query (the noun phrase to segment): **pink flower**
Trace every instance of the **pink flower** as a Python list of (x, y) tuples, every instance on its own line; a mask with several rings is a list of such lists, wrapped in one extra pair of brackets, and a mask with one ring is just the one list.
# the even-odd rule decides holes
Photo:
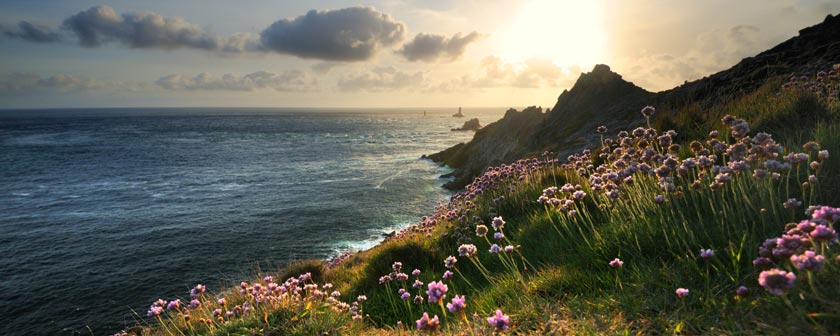
[(493, 326), (497, 331), (506, 331), (509, 327), (510, 321), (509, 316), (503, 314), (501, 310), (497, 310), (493, 316), (487, 318), (487, 322)]
[(688, 289), (684, 288), (678, 288), (675, 292), (677, 296), (681, 299), (685, 299), (689, 294), (690, 291)]
[(796, 277), (794, 273), (784, 271), (777, 269), (771, 269), (766, 271), (761, 272), (758, 279), (759, 284), (769, 292), (776, 295), (784, 295), (787, 289), (793, 288)]
[(609, 262), (609, 266), (615, 268), (619, 268), (623, 266), (624, 262), (618, 258), (615, 258), (615, 259)]
[(429, 331), (433, 331), (438, 329), (440, 325), (439, 317), (436, 315), (432, 318), (430, 318), (427, 312), (424, 312), (422, 317), (416, 321), (416, 325), (418, 330)]
[(448, 286), (441, 281), (433, 282), (428, 283), (428, 289), (426, 292), (429, 302), (438, 302), (444, 299), (446, 294), (448, 290)]

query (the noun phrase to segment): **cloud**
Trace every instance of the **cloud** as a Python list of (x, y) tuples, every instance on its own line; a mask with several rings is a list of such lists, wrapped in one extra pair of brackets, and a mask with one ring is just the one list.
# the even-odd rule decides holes
[(48, 26), (34, 24), (27, 21), (20, 21), (16, 28), (0, 26), (0, 30), (4, 36), (11, 38), (21, 39), (26, 41), (38, 43), (48, 43), (61, 41), (62, 37), (59, 33), (52, 31)]
[(134, 91), (142, 89), (146, 86), (140, 83), (99, 80), (83, 76), (69, 75), (55, 75), (48, 77), (43, 77), (39, 75), (31, 73), (10, 73), (0, 80), (0, 94), (24, 94), (38, 92), (51, 92), (64, 93), (94, 91)]
[[(152, 12), (131, 12), (120, 14), (110, 7), (102, 5), (89, 8), (65, 18), (60, 26), (77, 39), (80, 46), (91, 48), (99, 47), (109, 43), (119, 43), (133, 49), (162, 49), (167, 50), (183, 48), (234, 54), (239, 53), (278, 53), (309, 59), (318, 59), (330, 63), (364, 61), (371, 59), (383, 48), (396, 45), (405, 38), (406, 25), (371, 7), (353, 7), (323, 11), (311, 10), (304, 15), (276, 21), (259, 33), (238, 33), (224, 37), (217, 36), (197, 25), (179, 17), (168, 17)], [(410, 61), (433, 61), (441, 59), (455, 60), (463, 54), (467, 46), (482, 37), (476, 31), (464, 36), (460, 33), (448, 38), (442, 35), (419, 34), (397, 52)], [(7, 37), (45, 43), (59, 41), (63, 37), (48, 27), (21, 21), (15, 29), (0, 26), (0, 32)], [(327, 73), (333, 65), (322, 64), (316, 67), (314, 71)]]
[(369, 72), (346, 76), (342, 76), (338, 82), (338, 88), (342, 91), (354, 92), (359, 91), (373, 91), (371, 92), (400, 90), (410, 88), (422, 88), (426, 83), (426, 79), (423, 72), (407, 73), (390, 66), (388, 67), (378, 67)]
[(463, 37), (461, 33), (457, 33), (450, 38), (442, 35), (419, 33), (411, 41), (407, 43), (397, 52), (409, 61), (417, 61), (432, 62), (440, 59), (453, 60), (457, 59), (465, 52), (466, 48), (469, 44), (478, 40), (483, 36), (474, 31)]
[(572, 85), (581, 73), (580, 67), (576, 66), (565, 68), (556, 65), (551, 60), (539, 58), (533, 58), (520, 62), (504, 62), (500, 57), (489, 56), (482, 59), (477, 70), (472, 72), (477, 75), (466, 75), (452, 80), (442, 81), (423, 89), (428, 93), (445, 93), (471, 91), (476, 89), (507, 88), (532, 89), (543, 87), (567, 87)]
[(326, 74), (330, 72), (333, 68), (337, 67), (342, 64), (335, 62), (320, 62), (311, 66), (310, 68), (314, 71), (319, 74)]
[(363, 61), (372, 58), (381, 47), (394, 45), (404, 38), (406, 28), (404, 24), (393, 20), (390, 16), (369, 7), (352, 7), (335, 10), (321, 11), (311, 10), (307, 14), (291, 19), (283, 19), (275, 22), (261, 33), (262, 47), (270, 51), (306, 58), (311, 58), (332, 61)]
[(580, 69), (576, 67), (571, 68), (567, 71), (547, 59), (535, 58), (528, 59), (522, 62), (510, 63), (505, 63), (499, 57), (490, 56), (482, 59), (479, 71), (482, 75), (476, 79), (471, 81), (470, 86), (477, 87), (501, 87), (536, 88), (543, 85), (552, 86), (556, 86), (559, 84), (567, 84), (575, 79), (580, 74)]
[(753, 55), (765, 45), (770, 43), (758, 27), (746, 25), (739, 25), (726, 29), (709, 31), (698, 35), (692, 47), (681, 53), (665, 53), (657, 54), (645, 53), (634, 59), (632, 63), (635, 64), (626, 75), (635, 79), (641, 86), (656, 90), (671, 87), (686, 80), (697, 79), (710, 74), (732, 66), (745, 58)]
[(95, 6), (64, 19), (63, 27), (71, 31), (78, 37), (80, 45), (87, 47), (97, 47), (105, 43), (113, 41), (120, 42), (132, 48), (150, 48), (165, 49), (188, 48), (204, 50), (236, 52), (241, 51), (255, 47), (256, 37), (252, 34), (238, 34), (226, 39), (219, 38), (205, 31), (200, 27), (181, 18), (177, 17), (168, 18), (152, 12), (133, 12), (120, 15), (115, 12), (113, 8), (106, 6)]
[(306, 72), (298, 70), (289, 70), (278, 74), (265, 71), (258, 71), (241, 76), (226, 74), (219, 78), (215, 77), (208, 73), (201, 73), (192, 77), (177, 74), (173, 74), (162, 77), (155, 82), (156, 85), (169, 90), (216, 90), (239, 91), (254, 91), (260, 89), (273, 89), (279, 91), (305, 91), (315, 88), (316, 80)]

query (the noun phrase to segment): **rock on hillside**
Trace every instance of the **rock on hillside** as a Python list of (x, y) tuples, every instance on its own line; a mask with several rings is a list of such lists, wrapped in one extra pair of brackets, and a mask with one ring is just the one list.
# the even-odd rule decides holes
[(429, 156), (433, 161), (442, 162), (452, 167), (457, 167), (456, 171), (449, 175), (455, 177), (454, 181), (448, 183), (444, 186), (451, 189), (459, 189), (469, 183), (473, 177), (489, 166), (511, 161), (528, 154), (530, 137), (546, 117), (541, 108), (532, 106), (520, 111), (509, 109), (503, 118), (496, 122), (492, 123), (477, 131), (473, 139), (466, 144), (462, 143), (443, 151)]
[(556, 105), (547, 113), (542, 113), (542, 109), (534, 106), (524, 109), (521, 113), (511, 108), (500, 121), (489, 124), (475, 134), (474, 138), (466, 144), (460, 144), (441, 152), (428, 156), (434, 161), (443, 163), (457, 170), (450, 175), (456, 178), (444, 187), (458, 189), (471, 182), (473, 177), (480, 173), (487, 167), (511, 161), (548, 150), (566, 154), (597, 140), (593, 137), (593, 130), (598, 125), (617, 126), (639, 121), (636, 115), (652, 94), (624, 80), (605, 65), (596, 65), (592, 72), (581, 75), (572, 89), (564, 91), (560, 96)]
[(458, 128), (451, 129), (451, 131), (475, 131), (481, 128), (481, 126), (478, 118), (472, 118), (464, 123), (462, 127)]

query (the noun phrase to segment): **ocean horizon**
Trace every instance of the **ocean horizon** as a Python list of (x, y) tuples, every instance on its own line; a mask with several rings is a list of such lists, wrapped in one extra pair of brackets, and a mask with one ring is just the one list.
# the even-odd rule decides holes
[(100, 109), (41, 109), (0, 111), (0, 160), (5, 168), (0, 175), (0, 252), (8, 257), (0, 259), (2, 314), (12, 319), (3, 325), (3, 335), (25, 335), (38, 332), (100, 334), (116, 332), (143, 314), (149, 303), (159, 298), (174, 299), (199, 282), (219, 291), (256, 273), (277, 270), (293, 260), (329, 258), (343, 252), (363, 250), (378, 244), (387, 234), (413, 224), (452, 194), (441, 187), (448, 169), (421, 157), (471, 139), (473, 132), (450, 131), (476, 116), (485, 125), (502, 117), (506, 108), (464, 108), (467, 118), (452, 118), (457, 109), (404, 109), (133, 108), (104, 108)]

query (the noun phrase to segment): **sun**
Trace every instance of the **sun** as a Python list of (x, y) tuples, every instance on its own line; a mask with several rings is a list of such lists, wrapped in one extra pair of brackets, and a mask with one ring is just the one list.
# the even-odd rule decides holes
[(604, 61), (606, 56), (606, 45), (602, 4), (598, 1), (540, 0), (531, 0), (524, 4), (514, 15), (507, 25), (500, 29), (496, 45), (498, 55), (506, 61), (515, 62), (531, 58), (545, 58), (560, 66), (566, 67), (577, 66), (585, 68)]

